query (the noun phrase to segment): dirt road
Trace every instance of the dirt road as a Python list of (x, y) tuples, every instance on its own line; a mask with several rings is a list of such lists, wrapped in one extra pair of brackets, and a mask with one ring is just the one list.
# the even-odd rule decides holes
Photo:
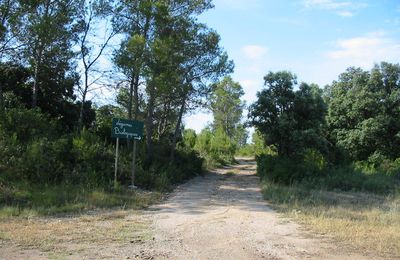
[(299, 259), (307, 258), (328, 259), (356, 259), (365, 258), (360, 255), (345, 253), (326, 238), (319, 237), (304, 230), (298, 225), (280, 217), (276, 212), (272, 210), (262, 198), (259, 180), (255, 173), (255, 161), (240, 160), (240, 164), (213, 172), (204, 177), (197, 178), (182, 186), (163, 204), (153, 208), (154, 212), (152, 214), (155, 239), (151, 249), (156, 258), (187, 259)]
[[(315, 235), (296, 224), (282, 217), (270, 208), (262, 198), (259, 181), (255, 173), (255, 161), (239, 160), (241, 164), (212, 172), (203, 177), (198, 177), (181, 186), (165, 201), (160, 205), (153, 206), (138, 217), (137, 213), (131, 213), (123, 216), (118, 221), (124, 225), (128, 225), (138, 218), (148, 224), (148, 238), (135, 241), (113, 241), (96, 245), (91, 243), (84, 247), (75, 245), (63, 247), (67, 253), (61, 258), (72, 259), (110, 259), (259, 259), (367, 259), (360, 255), (350, 253), (334, 243), (332, 239)], [(30, 259), (35, 258), (47, 258), (45, 254), (34, 251), (16, 253), (15, 248), (4, 249), (0, 251), (0, 259), (5, 256), (13, 256)], [(109, 218), (102, 218), (96, 226), (115, 225)]]

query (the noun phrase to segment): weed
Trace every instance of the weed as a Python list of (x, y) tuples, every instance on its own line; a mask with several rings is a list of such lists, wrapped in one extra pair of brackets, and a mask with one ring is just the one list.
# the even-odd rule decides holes
[(72, 252), (87, 249), (96, 246), (100, 247), (116, 243), (129, 243), (132, 241), (143, 241), (151, 239), (152, 235), (149, 229), (149, 221), (136, 212), (130, 211), (116, 211), (103, 212), (99, 211), (94, 214), (87, 214), (75, 217), (49, 218), (25, 218), (19, 217), (0, 221), (0, 233), (12, 242), (23, 248), (33, 248), (53, 253), (53, 256), (61, 256), (66, 252)]
[(313, 190), (300, 185), (285, 186), (266, 181), (263, 184), (263, 192), (264, 198), (270, 201), (281, 212), (300, 221), (315, 231), (326, 234), (331, 234), (341, 241), (349, 241), (353, 245), (357, 246), (363, 250), (370, 251), (386, 256), (400, 256), (400, 218), (400, 195), (394, 195), (384, 196), (375, 194), (348, 192), (336, 192), (321, 190)]
[(50, 187), (42, 186), (25, 186), (21, 185), (19, 188), (15, 188), (7, 200), (0, 201), (0, 218), (7, 218), (15, 216), (19, 216), (30, 217), (40, 215), (48, 215), (78, 213), (86, 210), (98, 208), (107, 208), (136, 209), (145, 208), (161, 199), (161, 193), (157, 192), (150, 192), (134, 191), (124, 188), (122, 188), (117, 191), (109, 191), (100, 189), (86, 190), (78, 186), (54, 186)]

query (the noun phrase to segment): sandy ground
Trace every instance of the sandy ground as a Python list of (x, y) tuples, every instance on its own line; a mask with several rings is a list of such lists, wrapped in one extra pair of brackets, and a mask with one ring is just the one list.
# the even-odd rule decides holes
[[(334, 241), (328, 237), (318, 236), (306, 230), (299, 225), (284, 218), (270, 208), (262, 198), (259, 185), (259, 180), (255, 173), (255, 162), (242, 159), (240, 164), (211, 172), (204, 177), (198, 177), (177, 188), (166, 201), (147, 210), (140, 217), (146, 219), (149, 223), (151, 238), (141, 241), (112, 242), (101, 246), (89, 246), (75, 251), (74, 246), (66, 247), (66, 254), (57, 257), (64, 259), (197, 259), (368, 259), (368, 257), (353, 253), (341, 245), (336, 245)], [(46, 259), (52, 256), (47, 253), (44, 254), (38, 250), (28, 249), (23, 250), (13, 244), (0, 245), (0, 259)], [(125, 219), (135, 218), (129, 215)]]
[[(158, 211), (154, 216), (155, 243), (153, 249), (161, 258), (180, 259), (367, 259), (360, 255), (349, 253), (335, 245), (332, 240), (307, 232), (298, 225), (279, 216), (276, 212), (272, 210), (262, 198), (259, 185), (259, 179), (255, 174), (256, 165), (254, 161), (239, 160), (241, 164), (216, 171), (203, 178), (197, 178), (180, 187), (166, 203), (153, 208)], [(236, 174), (228, 174), (232, 171)]]

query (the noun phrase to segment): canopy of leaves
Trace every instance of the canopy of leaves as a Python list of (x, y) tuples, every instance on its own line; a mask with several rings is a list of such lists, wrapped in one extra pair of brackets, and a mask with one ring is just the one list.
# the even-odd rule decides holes
[(327, 119), (330, 134), (330, 138), (341, 148), (355, 160), (364, 160), (376, 153), (393, 159), (399, 157), (400, 153), (400, 66), (383, 62), (379, 65), (377, 65), (369, 72), (354, 68), (350, 68), (344, 73), (340, 75), (339, 80), (334, 82), (330, 87), (329, 108)]
[(322, 135), (322, 128), (324, 124), (324, 116), (327, 108), (322, 98), (322, 92), (317, 85), (302, 83), (297, 91), (293, 91), (297, 83), (295, 74), (285, 71), (275, 73), (271, 72), (266, 75), (264, 79), (266, 88), (257, 94), (258, 99), (250, 108), (249, 117), (251, 125), (255, 126), (265, 139), (266, 145), (273, 145), (277, 148), (280, 155), (292, 155), (301, 152), (305, 149), (310, 147), (326, 151), (326, 142)]

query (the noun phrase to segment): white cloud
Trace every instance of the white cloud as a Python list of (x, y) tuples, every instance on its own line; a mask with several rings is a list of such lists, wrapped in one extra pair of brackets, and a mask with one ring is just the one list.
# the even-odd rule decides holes
[(347, 11), (341, 11), (337, 12), (338, 15), (344, 17), (351, 17), (355, 15), (353, 12)]
[(330, 60), (345, 63), (354, 66), (360, 66), (364, 68), (370, 68), (374, 63), (382, 61), (395, 62), (400, 59), (400, 43), (397, 41), (388, 37), (382, 32), (375, 32), (363, 36), (339, 40), (335, 42), (336, 49), (331, 51), (327, 52), (327, 56)]
[(258, 60), (264, 57), (267, 53), (268, 49), (264, 47), (256, 45), (247, 45), (242, 48), (242, 52), (244, 53), (245, 57), (251, 60)]
[(359, 10), (368, 6), (366, 3), (350, 1), (330, 0), (304, 0), (303, 3), (304, 7), (308, 8), (319, 9), (328, 10), (333, 12), (340, 16), (345, 17), (351, 17), (355, 15)]

